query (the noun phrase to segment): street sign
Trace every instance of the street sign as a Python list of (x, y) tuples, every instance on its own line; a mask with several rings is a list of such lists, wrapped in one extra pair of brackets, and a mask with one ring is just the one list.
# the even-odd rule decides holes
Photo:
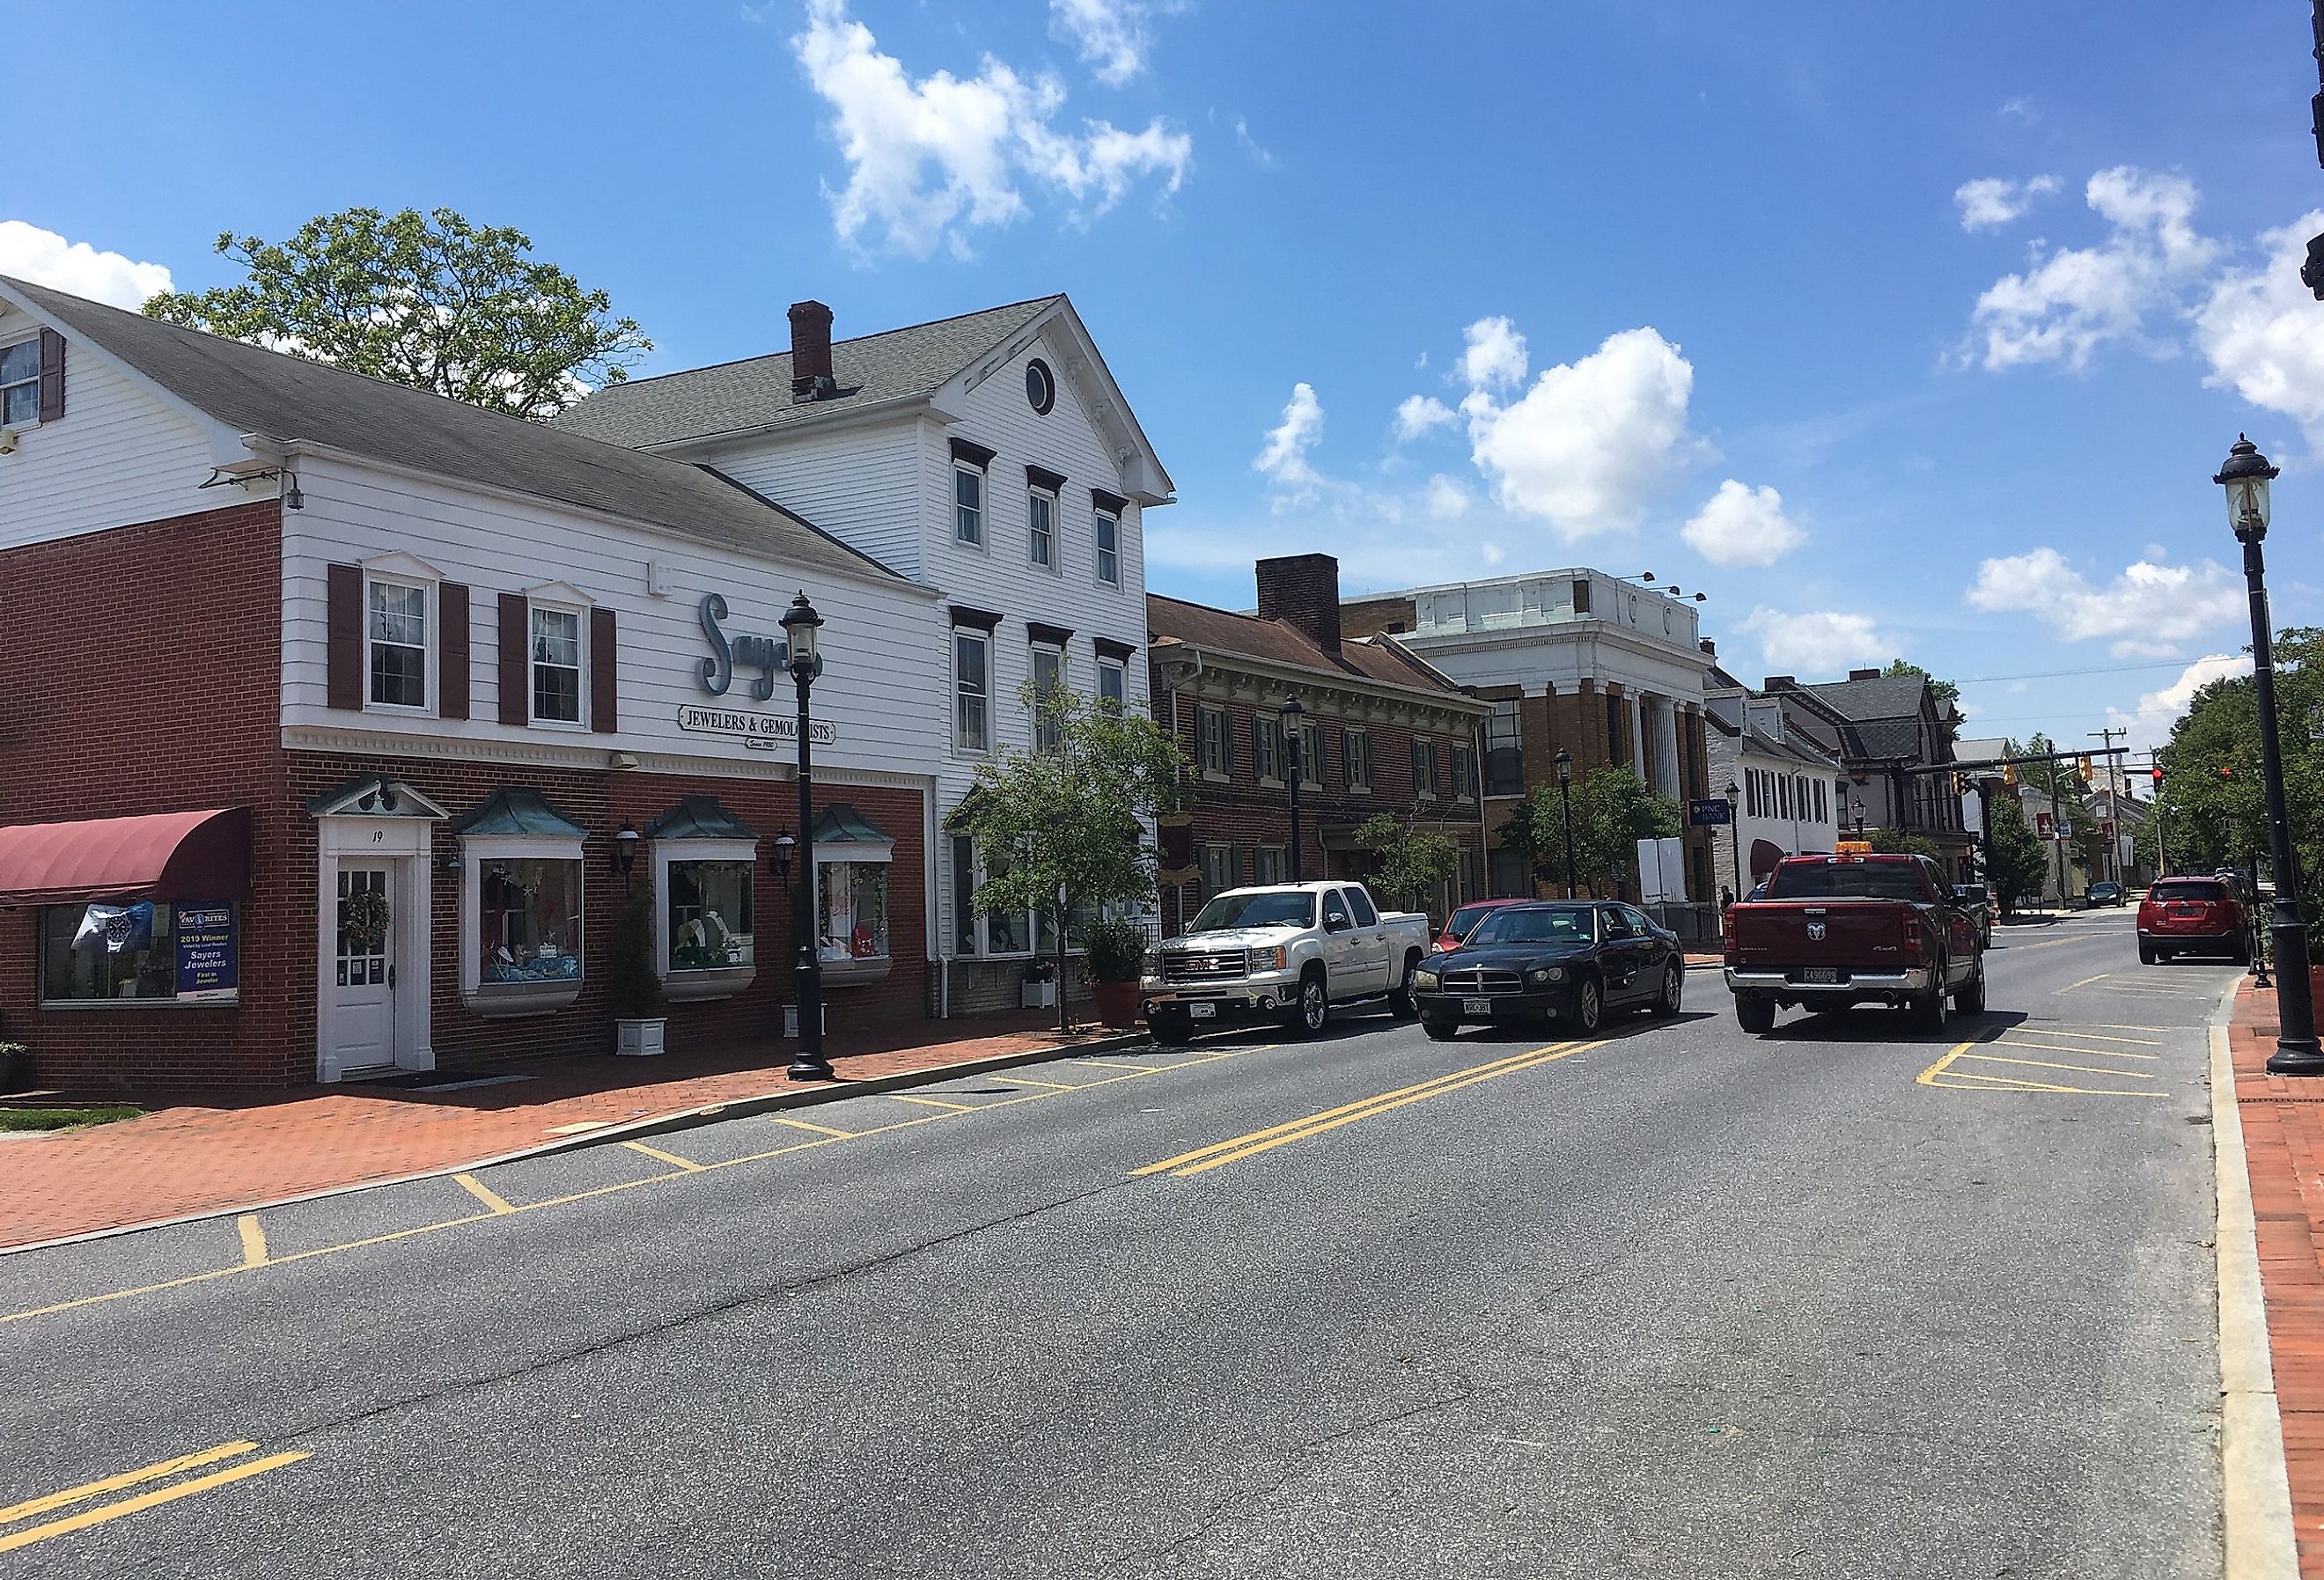
[(2038, 839), (2046, 841), (2054, 838), (2052, 814), (2037, 811), (2035, 815), (2035, 833)]
[(1713, 797), (1689, 799), (1689, 823), (1691, 827), (1706, 827), (1728, 826), (1732, 820), (1732, 806), (1723, 799)]

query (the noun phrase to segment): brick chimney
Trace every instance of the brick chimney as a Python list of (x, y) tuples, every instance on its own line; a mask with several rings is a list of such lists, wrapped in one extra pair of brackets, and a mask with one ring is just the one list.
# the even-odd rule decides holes
[(1769, 691), (1795, 687), (1797, 683), (1795, 678), (1788, 674), (1783, 675), (1771, 675), (1765, 677), (1761, 689)]
[(1342, 633), (1337, 559), (1329, 554), (1314, 553), (1260, 559), (1255, 564), (1259, 617), (1282, 620), (1319, 646), (1329, 656), (1336, 660), (1341, 654)]
[(792, 304), (788, 310), (791, 335), (792, 382), (794, 399), (807, 401), (826, 398), (837, 389), (833, 375), (831, 331), (833, 310), (819, 301), (809, 300)]
[(1848, 678), (1850, 682), (1872, 679), (1881, 678), (1883, 671), (1877, 668), (1850, 669)]
[(1705, 637), (1698, 639), (1698, 648), (1705, 656), (1716, 659), (1717, 651), (1715, 639)]

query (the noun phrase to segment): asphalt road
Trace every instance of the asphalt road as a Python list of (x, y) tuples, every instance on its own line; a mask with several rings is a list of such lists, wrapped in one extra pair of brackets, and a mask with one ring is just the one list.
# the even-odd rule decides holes
[(1373, 1016), (1306, 1044), (1246, 1037), (1016, 1072), (704, 1130), (270, 1213), (0, 1259), (0, 1575), (187, 1576), (654, 1575), (2176, 1576), (2219, 1574), (2217, 1351), (2204, 1024), (2235, 973), (2226, 966), (2138, 966), (2125, 912), (2006, 933), (1991, 958), (1992, 1011), (1925, 1039), (1875, 1011), (1740, 1036), (1716, 976), (1693, 974), (1685, 1019), (1615, 1027), (1600, 1044), (1471, 1033), (1443, 1046)]

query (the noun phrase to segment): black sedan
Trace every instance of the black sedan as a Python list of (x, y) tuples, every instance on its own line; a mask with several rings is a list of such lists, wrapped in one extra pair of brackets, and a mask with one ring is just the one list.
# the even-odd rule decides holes
[(1448, 1040), (1462, 1024), (1563, 1024), (1584, 1035), (1596, 1031), (1608, 1014), (1644, 1009), (1664, 1017), (1675, 1016), (1681, 1008), (1685, 966), (1679, 940), (1633, 907), (1612, 901), (1526, 902), (1497, 910), (1477, 925), (1460, 948), (1426, 958), (1412, 975), (1413, 993), (1427, 1036)]

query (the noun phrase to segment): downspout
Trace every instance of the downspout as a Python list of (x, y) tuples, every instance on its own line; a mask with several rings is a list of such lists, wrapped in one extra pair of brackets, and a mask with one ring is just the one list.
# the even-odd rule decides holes
[(932, 780), (924, 799), (924, 907), (928, 955), (938, 963), (938, 1020), (949, 1020), (949, 981), (951, 960), (941, 943), (945, 935), (940, 918), (940, 889), (937, 864), (948, 849), (941, 841), (936, 812), (937, 786)]

